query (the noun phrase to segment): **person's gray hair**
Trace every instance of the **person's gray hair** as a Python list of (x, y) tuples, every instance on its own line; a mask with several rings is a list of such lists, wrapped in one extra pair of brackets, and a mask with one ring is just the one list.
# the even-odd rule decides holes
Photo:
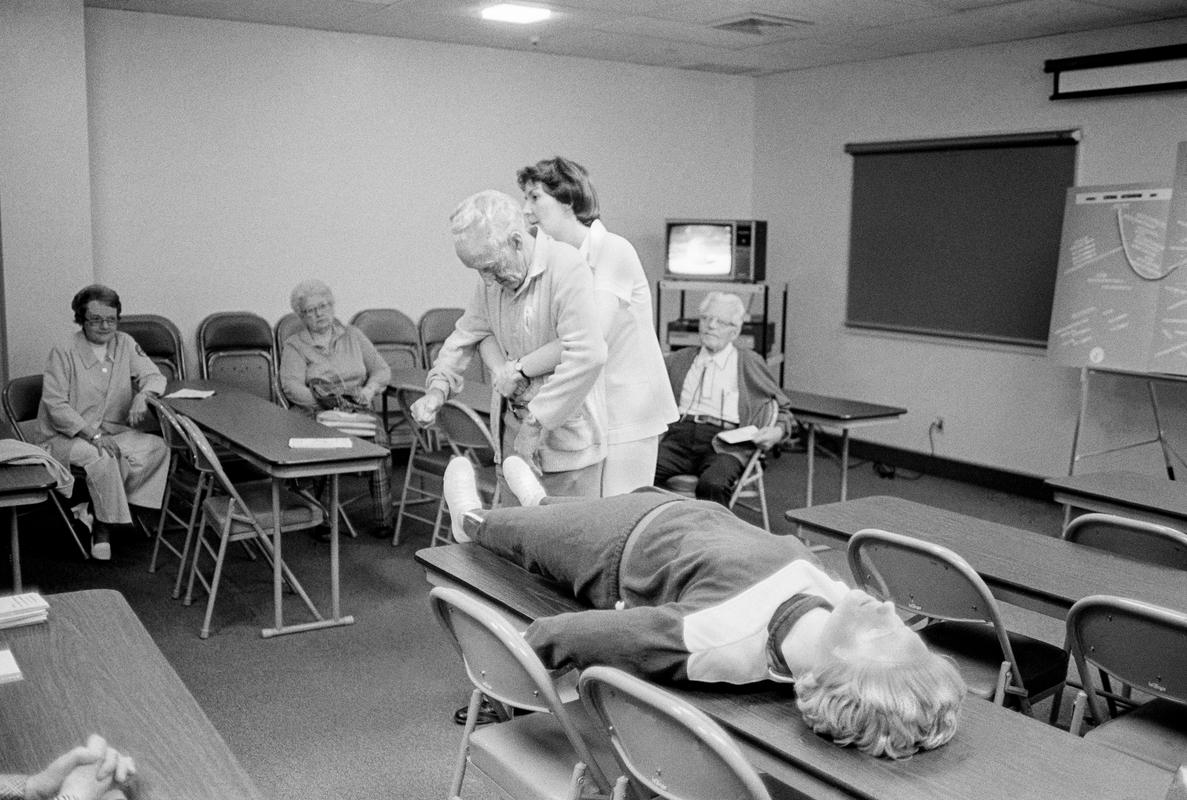
[(738, 295), (719, 291), (711, 291), (702, 301), (698, 309), (702, 317), (712, 304), (720, 304), (729, 318), (725, 321), (741, 326), (745, 319), (746, 313), (746, 305)]
[(302, 281), (295, 286), (290, 295), (290, 308), (299, 315), (303, 312), (307, 299), (314, 297), (325, 297), (332, 305), (334, 301), (333, 293), (327, 284), (317, 279), (308, 279)]
[(509, 195), (497, 190), (484, 190), (467, 197), (453, 211), (449, 220), (451, 233), (455, 239), (468, 237), (476, 243), (484, 242), (488, 249), (502, 247), (513, 233), (519, 232), (527, 235), (527, 226), (521, 204)]

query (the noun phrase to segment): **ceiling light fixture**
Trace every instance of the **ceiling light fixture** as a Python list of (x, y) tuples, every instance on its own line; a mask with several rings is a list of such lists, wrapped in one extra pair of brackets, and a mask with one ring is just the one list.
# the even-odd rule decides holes
[(507, 3), (503, 3), (484, 8), (481, 12), (483, 19), (520, 24), (529, 24), (547, 20), (552, 14), (551, 9)]

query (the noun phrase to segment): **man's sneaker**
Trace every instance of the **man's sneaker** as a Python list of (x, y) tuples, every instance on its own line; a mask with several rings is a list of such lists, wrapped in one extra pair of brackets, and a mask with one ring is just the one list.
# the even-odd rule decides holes
[(107, 525), (97, 520), (96, 520), (92, 529), (91, 548), (91, 557), (96, 560), (103, 561), (109, 561), (111, 557), (110, 533)]

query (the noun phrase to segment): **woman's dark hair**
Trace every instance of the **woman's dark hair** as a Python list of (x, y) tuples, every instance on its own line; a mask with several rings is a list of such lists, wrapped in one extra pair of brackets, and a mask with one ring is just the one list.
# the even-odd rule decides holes
[(87, 304), (93, 300), (115, 308), (117, 313), (117, 318), (122, 314), (122, 306), (119, 296), (112, 288), (99, 284), (92, 284), (79, 291), (73, 298), (71, 302), (71, 308), (74, 314), (74, 321), (80, 325), (84, 324)]
[(517, 173), (517, 179), (520, 189), (524, 191), (529, 183), (539, 183), (548, 194), (559, 202), (571, 206), (578, 221), (585, 225), (589, 225), (600, 217), (600, 210), (596, 192), (591, 183), (586, 169), (576, 162), (558, 156), (551, 159), (541, 160), (534, 165), (522, 168)]

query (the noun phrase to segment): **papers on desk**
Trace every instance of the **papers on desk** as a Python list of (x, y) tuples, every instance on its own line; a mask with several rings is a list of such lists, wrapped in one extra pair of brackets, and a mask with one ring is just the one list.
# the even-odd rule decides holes
[(203, 390), (183, 388), (163, 396), (166, 398), (173, 399), (205, 399), (215, 394), (215, 390)]
[(352, 447), (352, 440), (348, 437), (323, 437), (309, 438), (291, 437), (288, 443), (289, 447), (295, 449), (348, 449)]
[(23, 680), (23, 675), (10, 649), (6, 647), (0, 648), (0, 684)]
[(759, 429), (753, 425), (748, 425), (728, 430), (724, 430), (717, 434), (717, 438), (726, 443), (731, 444), (737, 444), (752, 441), (754, 435)]
[(49, 606), (45, 599), (35, 591), (11, 596), (0, 597), (0, 629), (16, 627), (43, 622), (47, 619)]

